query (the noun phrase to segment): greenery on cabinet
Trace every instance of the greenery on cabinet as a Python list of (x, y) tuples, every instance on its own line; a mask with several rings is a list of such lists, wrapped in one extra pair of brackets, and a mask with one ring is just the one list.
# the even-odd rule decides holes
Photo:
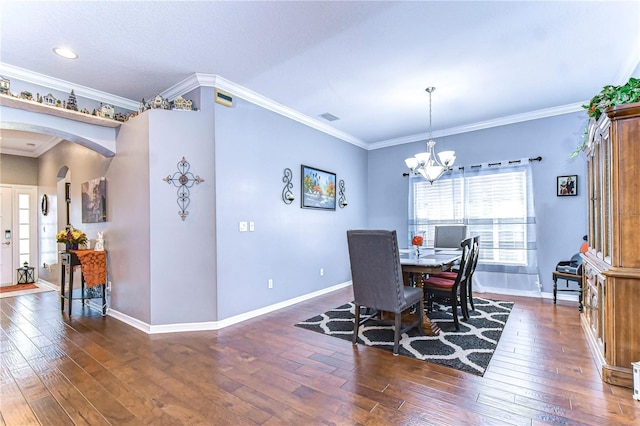
[[(640, 102), (640, 79), (631, 77), (626, 84), (619, 86), (608, 85), (604, 86), (600, 93), (593, 97), (590, 101), (588, 105), (582, 105), (583, 109), (587, 109), (590, 119), (590, 123), (597, 121), (604, 112), (610, 107), (625, 104)], [(578, 155), (588, 147), (588, 126), (584, 128), (582, 136), (582, 142), (570, 156), (572, 158)]]
[(588, 110), (588, 116), (597, 120), (605, 110), (612, 106), (620, 105), (629, 103), (640, 102), (640, 79), (630, 78), (626, 84), (619, 86), (608, 85), (604, 87), (600, 93), (592, 98), (588, 105), (583, 105), (582, 107)]

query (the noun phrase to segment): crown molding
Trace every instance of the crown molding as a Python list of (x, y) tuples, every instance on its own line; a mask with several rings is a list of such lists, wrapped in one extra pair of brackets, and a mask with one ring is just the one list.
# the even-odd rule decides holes
[[(496, 119), (446, 129), (433, 132), (432, 137), (434, 139), (441, 137), (464, 133), (528, 121), (583, 111), (582, 105), (589, 101), (581, 102), (524, 113), (503, 117)], [(380, 141), (370, 144), (368, 149), (372, 150), (404, 144), (428, 140), (429, 133), (421, 133), (403, 137)]]
[(137, 111), (139, 106), (139, 102), (128, 99), (87, 87), (78, 85), (64, 80), (59, 79), (15, 66), (0, 62), (0, 74), (5, 77), (12, 78), (49, 88), (63, 92), (69, 92), (73, 89), (76, 96), (94, 100), (127, 109), (133, 111)]
[(269, 110), (322, 132), (364, 149), (368, 149), (368, 145), (363, 141), (347, 133), (337, 129), (299, 112), (238, 84), (232, 82), (218, 75), (199, 73), (195, 73), (161, 93), (161, 96), (171, 99), (190, 91), (200, 87), (215, 87), (263, 108)]

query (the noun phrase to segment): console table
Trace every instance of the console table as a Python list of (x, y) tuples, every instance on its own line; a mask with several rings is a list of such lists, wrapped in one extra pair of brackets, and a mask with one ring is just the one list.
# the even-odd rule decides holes
[[(72, 312), (72, 299), (81, 299), (84, 306), (86, 299), (102, 299), (101, 309), (102, 315), (106, 315), (107, 304), (106, 303), (106, 284), (107, 280), (106, 251), (84, 250), (70, 250), (65, 252), (60, 252), (61, 260), (61, 310), (64, 311), (64, 304), (65, 298), (68, 302), (68, 315), (71, 316)], [(81, 288), (74, 292), (74, 269), (79, 266), (81, 273)], [(67, 268), (69, 269), (68, 278), (68, 290), (66, 288)]]

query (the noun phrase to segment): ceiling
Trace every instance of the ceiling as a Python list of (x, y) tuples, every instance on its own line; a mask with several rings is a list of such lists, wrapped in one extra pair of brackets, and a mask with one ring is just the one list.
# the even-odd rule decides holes
[[(640, 1), (533, 1), (529, 2), (441, 1), (434, 2), (338, 1), (208, 1), (36, 2), (3, 0), (0, 4), (0, 73), (3, 63), (136, 101), (160, 93), (195, 73), (215, 74), (349, 135), (361, 146), (373, 148), (423, 139), (428, 129), (428, 86), (433, 86), (433, 136), (531, 117), (575, 110), (607, 84), (622, 84), (640, 68)], [(68, 46), (80, 54), (77, 60), (62, 59), (51, 52), (57, 46)], [(2, 131), (2, 149), (17, 135)], [(327, 111), (340, 119), (328, 123), (319, 116)]]

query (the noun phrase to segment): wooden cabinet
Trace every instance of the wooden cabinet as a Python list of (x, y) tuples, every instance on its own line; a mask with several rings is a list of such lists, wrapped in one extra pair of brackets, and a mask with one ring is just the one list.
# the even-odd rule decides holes
[(602, 377), (605, 382), (633, 388), (632, 362), (640, 361), (640, 103), (612, 107), (596, 122), (590, 122), (588, 138), (588, 226), (589, 250), (584, 255), (584, 280), (583, 285), (585, 309), (582, 315), (582, 324), (595, 358), (601, 368)]

